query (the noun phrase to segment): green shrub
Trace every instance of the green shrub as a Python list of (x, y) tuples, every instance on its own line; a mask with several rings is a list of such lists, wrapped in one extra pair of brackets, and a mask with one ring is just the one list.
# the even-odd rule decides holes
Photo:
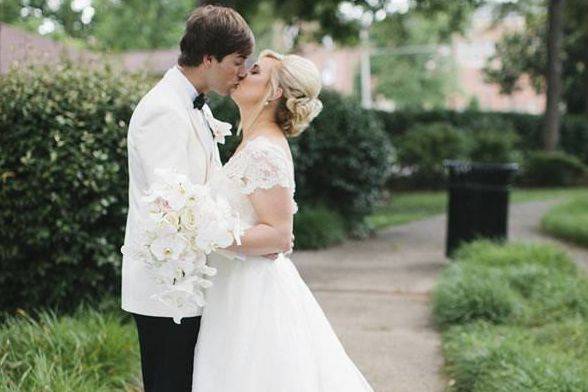
[(102, 313), (81, 306), (72, 316), (57, 317), (53, 312), (43, 312), (33, 318), (25, 314), (8, 318), (0, 327), (0, 391), (84, 391), (88, 392), (122, 390), (139, 390), (140, 364), (136, 331), (134, 324), (122, 322), (117, 313)]
[(309, 129), (291, 143), (296, 169), (296, 196), (303, 206), (307, 204), (322, 204), (339, 213), (345, 221), (348, 229), (354, 234), (362, 233), (365, 216), (372, 212), (380, 198), (382, 189), (391, 172), (393, 148), (382, 129), (382, 125), (372, 112), (362, 109), (355, 101), (345, 98), (334, 92), (324, 91), (320, 97), (325, 108), (311, 125)]
[(495, 129), (489, 128), (475, 131), (471, 135), (471, 145), (468, 152), (468, 158), (472, 161), (476, 162), (499, 163), (506, 163), (518, 160), (517, 152), (515, 146), (518, 140), (518, 136), (511, 130), (507, 129)]
[(546, 186), (567, 186), (577, 184), (581, 182), (587, 171), (587, 167), (577, 158), (562, 152), (534, 152), (529, 155), (526, 161), (523, 174), (525, 182), (531, 185)]
[(585, 196), (581, 198), (575, 199), (555, 207), (551, 210), (542, 218), (541, 227), (544, 231), (559, 238), (573, 242), (582, 246), (588, 247), (588, 200)]
[(123, 240), (127, 203), (126, 129), (134, 106), (147, 88), (142, 78), (126, 76), (107, 69), (88, 70), (72, 65), (64, 64), (47, 67), (14, 69), (0, 79), (0, 182), (0, 282), (3, 294), (0, 300), (0, 309), (49, 305), (72, 307), (81, 300), (119, 290), (121, 257), (119, 250)]
[(345, 223), (339, 214), (324, 207), (303, 206), (299, 212), (295, 215), (294, 223), (295, 241), (295, 247), (298, 249), (317, 249), (324, 248), (342, 241), (345, 237)]
[(404, 172), (408, 172), (412, 178), (412, 184), (416, 186), (438, 186), (444, 184), (445, 172), (443, 165), (443, 160), (465, 158), (467, 151), (467, 139), (463, 132), (444, 123), (434, 123), (426, 125), (417, 125), (413, 127), (397, 141), (398, 162)]

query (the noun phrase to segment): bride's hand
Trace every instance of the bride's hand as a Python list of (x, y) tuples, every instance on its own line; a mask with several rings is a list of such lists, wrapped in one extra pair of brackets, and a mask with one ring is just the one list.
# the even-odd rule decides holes
[[(288, 256), (292, 254), (294, 246), (295, 235), (293, 233), (291, 236), (291, 241), (289, 250), (285, 251), (283, 254), (286, 256)], [(279, 253), (272, 253), (274, 254), (269, 254), (264, 256), (264, 257), (273, 261), (274, 261), (279, 257)]]

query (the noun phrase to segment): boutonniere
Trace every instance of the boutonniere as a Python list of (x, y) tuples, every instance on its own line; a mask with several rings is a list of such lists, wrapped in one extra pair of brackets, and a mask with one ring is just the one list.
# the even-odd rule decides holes
[(208, 124), (213, 134), (214, 140), (217, 143), (224, 144), (226, 136), (232, 135), (231, 131), (232, 125), (229, 123), (220, 121), (215, 118), (209, 108), (205, 107), (203, 111), (204, 117)]

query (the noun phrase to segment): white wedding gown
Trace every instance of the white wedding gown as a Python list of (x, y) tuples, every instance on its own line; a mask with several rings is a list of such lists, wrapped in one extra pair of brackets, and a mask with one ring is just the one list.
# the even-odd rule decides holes
[[(282, 255), (275, 262), (262, 257), (248, 257), (244, 260), (227, 258), (214, 253), (209, 259), (209, 264), (219, 270), (213, 278), (213, 286), (206, 291), (207, 304), (204, 310), (195, 355), (192, 392), (356, 392), (373, 391), (346, 353), (317, 302), (290, 260)], [(227, 198), (232, 207), (238, 211), (244, 226), (249, 227), (257, 223), (255, 212), (247, 196), (259, 188), (267, 189), (277, 186), (290, 188), (294, 194), (294, 170), (285, 150), (265, 137), (258, 137), (250, 141), (213, 175), (211, 182), (212, 189)], [(293, 209), (296, 205), (292, 197)]]

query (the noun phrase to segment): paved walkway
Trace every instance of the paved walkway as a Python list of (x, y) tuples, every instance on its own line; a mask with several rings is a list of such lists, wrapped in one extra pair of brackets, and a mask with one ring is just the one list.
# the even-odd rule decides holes
[[(439, 273), (448, 262), (444, 256), (445, 216), (439, 216), (395, 227), (378, 233), (375, 238), (359, 242), (354, 241), (323, 251), (303, 251), (295, 252), (293, 259), (303, 277), (320, 303), (349, 354), (377, 392), (435, 392), (444, 390), (446, 382), (440, 373), (443, 363), (440, 347), (440, 338), (431, 321), (429, 295)], [(540, 234), (536, 229), (541, 215), (557, 202), (535, 202), (512, 205), (510, 227), (511, 239), (536, 239), (561, 244)], [(588, 268), (588, 251), (573, 247), (569, 247), (577, 259)]]

